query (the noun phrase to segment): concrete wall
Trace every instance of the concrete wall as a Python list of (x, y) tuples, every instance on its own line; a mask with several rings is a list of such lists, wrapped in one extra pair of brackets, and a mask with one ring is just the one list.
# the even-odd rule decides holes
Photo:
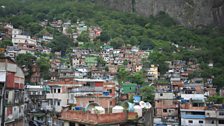
[[(204, 126), (205, 124), (205, 120), (203, 119), (184, 119), (182, 117), (181, 121), (181, 125), (184, 126), (188, 126), (186, 125), (191, 126)], [(199, 123), (199, 121), (203, 121), (203, 123)], [(190, 120), (193, 122), (191, 123), (189, 123)]]
[(109, 108), (107, 107), (115, 106), (115, 99), (114, 99), (110, 97), (76, 97), (77, 105), (78, 106), (80, 106), (87, 107), (85, 106), (89, 104), (89, 101), (94, 101), (94, 102), (99, 104), (100, 105), (104, 108)]
[(60, 112), (62, 108), (62, 106), (63, 106), (67, 105), (68, 95), (67, 93), (47, 93), (46, 95), (46, 99), (54, 99), (55, 101), (57, 100), (55, 99), (60, 100), (60, 105), (59, 107), (56, 103), (55, 107), (55, 110), (58, 112)]
[(156, 93), (155, 96), (155, 100), (164, 99), (174, 99), (174, 96), (176, 96), (172, 93)]

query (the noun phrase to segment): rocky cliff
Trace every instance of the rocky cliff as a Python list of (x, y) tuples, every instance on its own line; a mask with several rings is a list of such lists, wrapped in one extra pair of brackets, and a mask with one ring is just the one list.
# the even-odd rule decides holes
[(181, 24), (185, 25), (186, 26), (193, 26), (208, 25), (212, 24), (217, 25), (224, 26), (224, 0), (95, 0), (95, 2), (99, 5), (105, 6), (113, 9), (128, 12), (135, 12), (140, 15), (145, 16), (155, 15), (159, 13), (160, 11), (164, 11), (165, 12), (175, 19)]

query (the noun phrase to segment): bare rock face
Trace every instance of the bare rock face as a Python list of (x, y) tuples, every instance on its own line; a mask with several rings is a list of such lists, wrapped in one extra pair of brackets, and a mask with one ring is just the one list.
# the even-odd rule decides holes
[(224, 26), (224, 0), (95, 0), (96, 3), (113, 9), (128, 12), (133, 12), (133, 11), (140, 15), (145, 16), (155, 15), (159, 13), (161, 11), (165, 12), (171, 16), (172, 18), (176, 19), (176, 21), (185, 26), (195, 27), (200, 26), (215, 25), (220, 26)]
[(215, 24), (220, 24), (218, 25), (224, 26), (224, 0), (214, 0), (213, 2), (212, 11), (213, 19)]

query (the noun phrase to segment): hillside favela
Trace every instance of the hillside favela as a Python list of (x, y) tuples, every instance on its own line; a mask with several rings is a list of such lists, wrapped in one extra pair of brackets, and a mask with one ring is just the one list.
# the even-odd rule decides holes
[(224, 0), (0, 0), (0, 126), (6, 126), (224, 126)]

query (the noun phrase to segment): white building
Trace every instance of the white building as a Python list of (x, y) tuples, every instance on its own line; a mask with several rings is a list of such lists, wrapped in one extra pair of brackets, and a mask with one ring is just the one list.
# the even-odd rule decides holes
[(30, 38), (32, 37), (25, 35), (12, 35), (12, 41), (13, 45), (23, 44), (27, 43), (28, 44), (36, 45), (36, 40)]
[(12, 29), (12, 41), (13, 45), (24, 44), (24, 43), (29, 44), (37, 45), (36, 44), (36, 40), (32, 39), (30, 36), (26, 35), (22, 35), (22, 30), (18, 29)]
[(55, 110), (57, 112), (61, 112), (62, 108), (63, 107), (67, 106), (68, 97), (68, 93), (64, 92), (62, 92), (62, 87), (60, 86), (51, 86), (51, 92), (46, 94), (46, 99), (48, 100), (48, 104), (47, 108), (49, 108), (51, 110)]

